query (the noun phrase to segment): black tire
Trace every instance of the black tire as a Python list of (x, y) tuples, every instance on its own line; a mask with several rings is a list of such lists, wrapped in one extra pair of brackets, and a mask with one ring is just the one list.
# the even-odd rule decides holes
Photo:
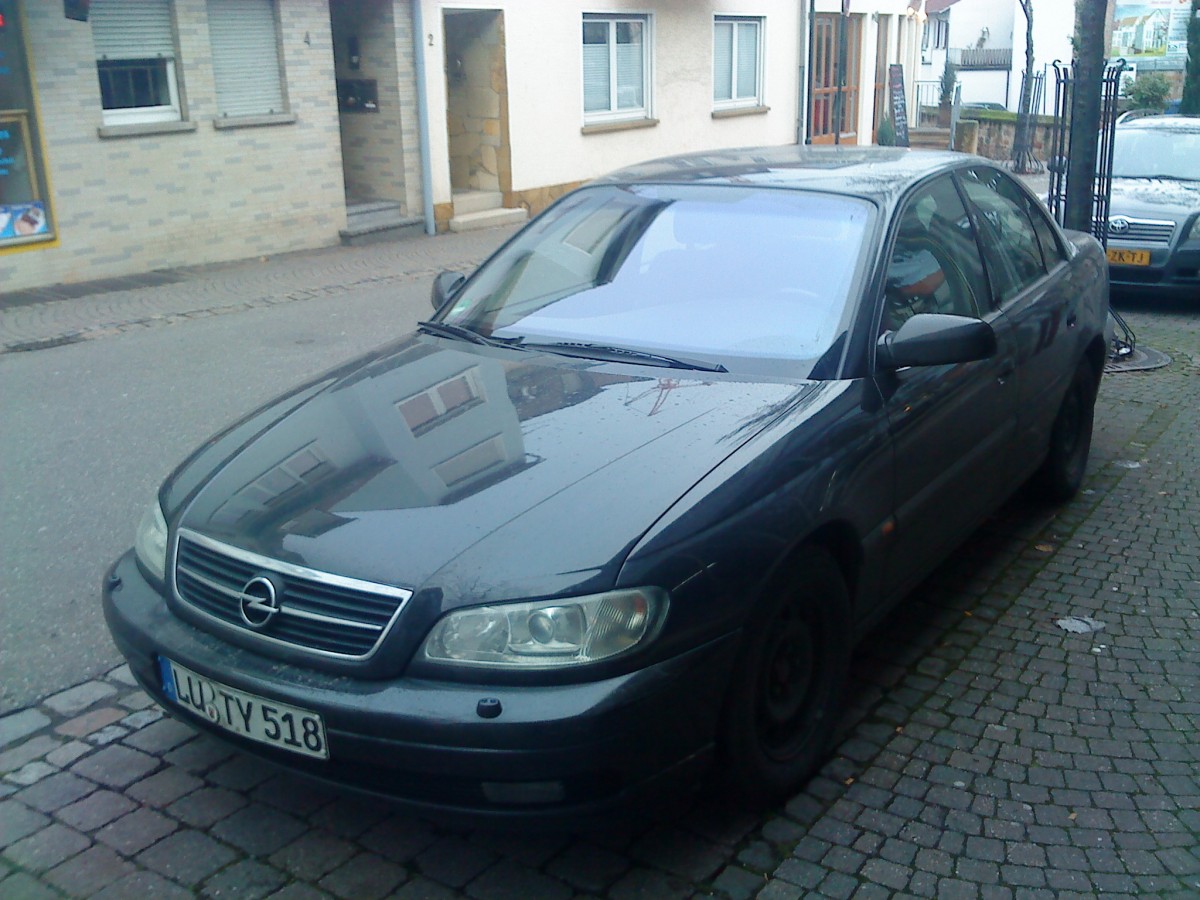
[(719, 741), (722, 776), (735, 800), (756, 806), (774, 802), (794, 791), (812, 774), (829, 749), (839, 717), (852, 646), (850, 601), (843, 576), (829, 554), (818, 548), (806, 548), (789, 565), (788, 572), (764, 600), (747, 625), (724, 710)]
[(1062, 503), (1074, 497), (1081, 486), (1086, 470), (1093, 430), (1094, 410), (1097, 387), (1095, 374), (1088, 362), (1084, 360), (1077, 369), (1053, 424), (1047, 456), (1034, 477), (1034, 487), (1041, 498), (1053, 503)]

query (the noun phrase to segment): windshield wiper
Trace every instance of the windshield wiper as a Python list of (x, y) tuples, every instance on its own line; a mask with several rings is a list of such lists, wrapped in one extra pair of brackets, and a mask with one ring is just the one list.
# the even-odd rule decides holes
[(585, 342), (525, 342), (521, 345), (524, 349), (543, 350), (562, 355), (609, 361), (627, 361), (637, 363), (662, 365), (674, 368), (713, 372), (728, 372), (727, 368), (722, 364), (691, 358), (668, 355), (629, 348)]
[(499, 338), (487, 336), (479, 332), (467, 327), (444, 322), (430, 321), (420, 321), (417, 326), (421, 331), (443, 337), (465, 341), (480, 345), (498, 347), (515, 347), (521, 344), (522, 338)]

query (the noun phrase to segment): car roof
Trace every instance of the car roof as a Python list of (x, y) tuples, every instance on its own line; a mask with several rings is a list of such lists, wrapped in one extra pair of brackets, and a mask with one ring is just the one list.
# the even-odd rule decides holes
[(1191, 132), (1200, 132), (1200, 116), (1180, 115), (1156, 115), (1136, 118), (1120, 124), (1120, 129), (1136, 129), (1143, 130), (1147, 129)]
[(708, 151), (667, 157), (623, 168), (599, 179), (597, 183), (616, 184), (706, 184), (775, 187), (815, 190), (874, 199), (885, 205), (892, 203), (912, 185), (928, 176), (970, 163), (992, 165), (988, 160), (957, 152), (886, 147), (817, 147), (798, 145)]

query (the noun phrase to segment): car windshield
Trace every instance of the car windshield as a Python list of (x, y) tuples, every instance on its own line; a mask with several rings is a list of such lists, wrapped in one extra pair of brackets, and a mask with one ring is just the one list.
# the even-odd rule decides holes
[(730, 186), (594, 186), (576, 192), (535, 222), (478, 271), (457, 298), (443, 321), (498, 338), (520, 338), (526, 344), (591, 344), (720, 363), (739, 371), (763, 370), (765, 361), (816, 360), (836, 342), (860, 260), (873, 209), (866, 201), (820, 193)]
[(1163, 177), (1192, 180), (1200, 180), (1200, 119), (1194, 127), (1182, 128), (1118, 127), (1115, 136), (1113, 173), (1114, 177)]

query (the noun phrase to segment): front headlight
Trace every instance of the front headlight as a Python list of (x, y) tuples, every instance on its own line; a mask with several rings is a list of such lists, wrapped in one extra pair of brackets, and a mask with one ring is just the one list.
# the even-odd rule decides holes
[(1185, 242), (1200, 242), (1200, 216), (1197, 216), (1193, 221), (1188, 232), (1184, 235), (1183, 240)]
[(468, 608), (449, 613), (436, 624), (424, 642), (421, 653), (423, 659), (437, 663), (512, 669), (541, 669), (582, 665), (616, 657), (635, 648), (655, 635), (665, 617), (668, 603), (667, 592), (653, 588), (638, 588), (582, 597)]
[(164, 516), (156, 499), (144, 514), (138, 527), (134, 545), (135, 554), (143, 566), (160, 581), (165, 581), (165, 577), (168, 531)]

